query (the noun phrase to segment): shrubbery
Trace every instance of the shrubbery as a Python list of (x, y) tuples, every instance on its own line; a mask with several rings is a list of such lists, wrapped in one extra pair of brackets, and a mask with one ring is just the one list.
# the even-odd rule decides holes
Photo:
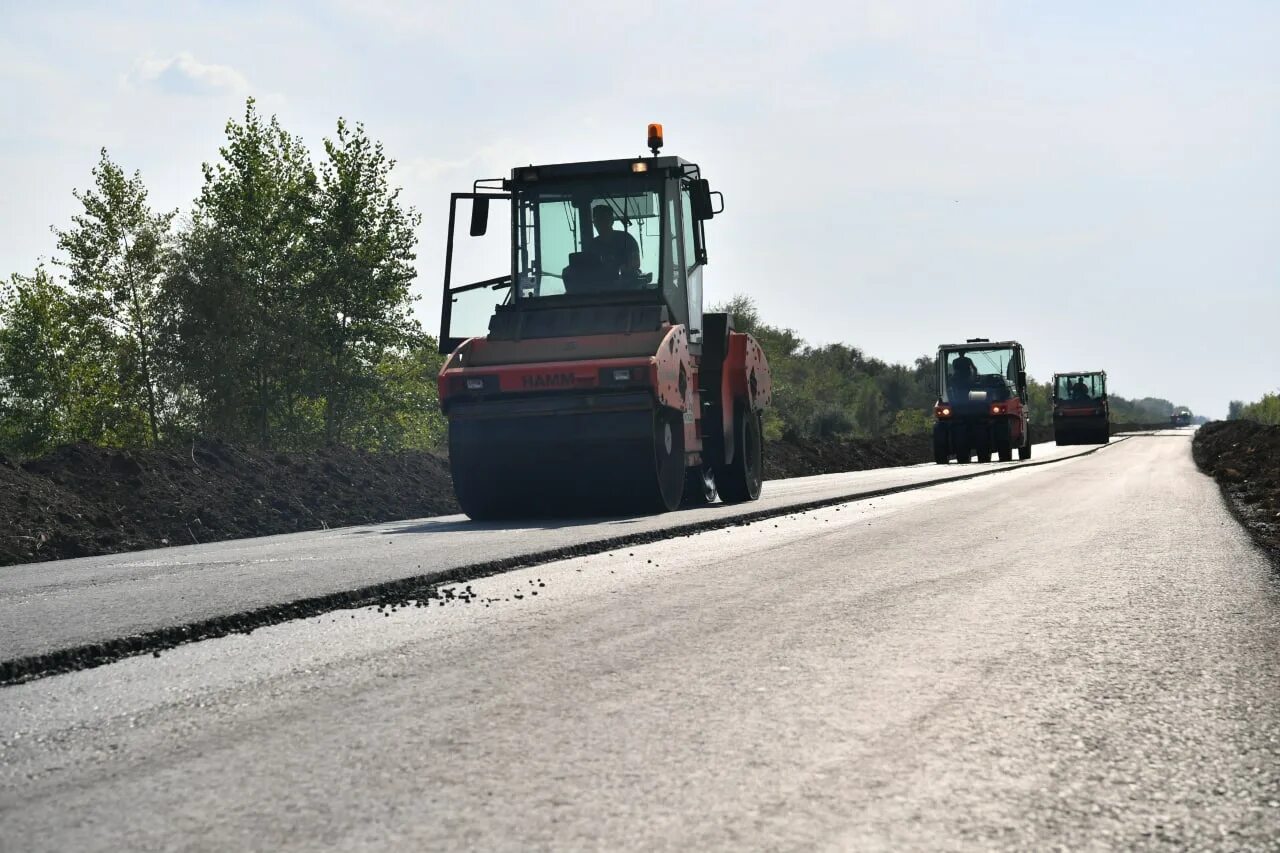
[(1231, 401), (1228, 414), (1228, 420), (1251, 420), (1259, 423), (1271, 425), (1280, 425), (1280, 393), (1267, 393), (1258, 401), (1246, 404), (1241, 401)]

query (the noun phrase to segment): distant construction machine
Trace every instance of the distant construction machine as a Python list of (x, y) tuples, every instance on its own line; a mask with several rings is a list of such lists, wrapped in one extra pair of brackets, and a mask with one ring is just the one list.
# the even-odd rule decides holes
[(1066, 373), (1055, 373), (1053, 379), (1053, 422), (1056, 445), (1109, 444), (1110, 424), (1105, 371), (1078, 371)]
[(1180, 408), (1171, 414), (1170, 418), (1172, 426), (1176, 428), (1187, 427), (1192, 424), (1193, 415), (1187, 408)]
[[(450, 466), (455, 492), (463, 511), (473, 519), (670, 511), (685, 503), (752, 501), (760, 495), (763, 467), (762, 413), (772, 398), (767, 357), (751, 335), (736, 331), (729, 314), (703, 312), (702, 274), (707, 261), (705, 223), (724, 210), (695, 163), (657, 154), (663, 143), (661, 125), (649, 125), (648, 142), (653, 156), (513, 168), (509, 178), (476, 181), (471, 192), (451, 195), (440, 343), (448, 357), (439, 375), (439, 400), (449, 423)], [(455, 222), (460, 202), (469, 203), (471, 237), (487, 234), (490, 205), (510, 206), (509, 237), (488, 261), (509, 264), (509, 273), (455, 285)]]
[(935, 406), (933, 445), (935, 462), (946, 465), (953, 456), (957, 462), (968, 463), (975, 457), (981, 462), (990, 462), (993, 452), (1002, 461), (1011, 461), (1015, 449), (1020, 460), (1031, 459), (1026, 365), (1023, 347), (1016, 341), (991, 342), (984, 338), (972, 338), (961, 344), (944, 345), (939, 348), (936, 363), (939, 398)]

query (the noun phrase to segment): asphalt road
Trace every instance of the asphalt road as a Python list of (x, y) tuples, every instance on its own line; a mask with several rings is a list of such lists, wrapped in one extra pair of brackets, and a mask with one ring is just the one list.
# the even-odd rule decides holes
[(6, 850), (235, 849), (833, 849), (888, 850), (1197, 849), (1276, 850), (1280, 829), (1280, 587), (1274, 570), (1227, 513), (1215, 485), (1193, 469), (1186, 434), (1129, 439), (1086, 457), (538, 566), (471, 582), (474, 598), (386, 612), (346, 610), (0, 690), (0, 847)]
[[(475, 524), (461, 515), (145, 551), (0, 568), (0, 661), (24, 657), (375, 584), (446, 572), (484, 560), (496, 560), (544, 550), (569, 548), (604, 539), (665, 530), (672, 526), (733, 517), (768, 509), (1029, 464), (1016, 462), (987, 465), (923, 465), (773, 481), (765, 485), (760, 501), (734, 506), (716, 505), (657, 516), (579, 521), (541, 521), (517, 525)], [(1089, 448), (1036, 445), (1031, 463), (1088, 452)]]

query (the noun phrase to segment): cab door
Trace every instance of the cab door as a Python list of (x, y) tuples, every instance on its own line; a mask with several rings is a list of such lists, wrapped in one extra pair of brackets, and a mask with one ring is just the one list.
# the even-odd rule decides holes
[[(511, 235), (513, 227), (511, 193), (477, 191), (451, 194), (442, 296), (439, 349), (442, 354), (449, 354), (468, 338), (487, 336), (489, 321), (498, 305), (507, 304), (512, 300), (513, 266)], [(458, 214), (460, 206), (466, 214), (460, 221)], [(455, 278), (466, 283), (455, 285)], [(505, 274), (493, 274), (505, 268)]]

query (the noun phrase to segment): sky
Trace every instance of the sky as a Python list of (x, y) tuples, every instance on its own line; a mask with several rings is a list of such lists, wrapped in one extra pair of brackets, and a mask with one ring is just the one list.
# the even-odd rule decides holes
[(437, 329), (448, 194), (521, 165), (642, 155), (648, 121), (665, 124), (666, 152), (697, 161), (727, 206), (708, 226), (707, 301), (749, 295), (769, 323), (792, 328), (812, 344), (844, 342), (884, 360), (908, 362), (943, 343), (976, 337), (1022, 341), (1032, 375), (1046, 381), (1054, 371), (1104, 368), (1117, 395), (1164, 397), (1211, 417), (1224, 417), (1229, 399), (1254, 400), (1280, 385), (1280, 2), (990, 2), (877, 0), (816, 3), (413, 2), (409, 0), (41, 3), (0, 0), (0, 275), (29, 272), (55, 252), (51, 227), (67, 227), (102, 147), (128, 171), (140, 170), (156, 209), (188, 211), (201, 186), (201, 163), (216, 160), (226, 120), (241, 116), (247, 96), (318, 152), (340, 116), (360, 122), (387, 147), (405, 202), (421, 212), (416, 311), (428, 330)]

